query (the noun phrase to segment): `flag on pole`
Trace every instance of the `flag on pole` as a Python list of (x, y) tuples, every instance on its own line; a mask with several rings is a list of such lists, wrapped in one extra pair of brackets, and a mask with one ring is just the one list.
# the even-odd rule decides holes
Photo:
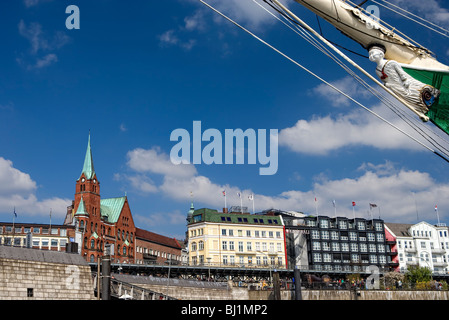
[(15, 210), (15, 206), (14, 208), (14, 216), (17, 217), (17, 214)]
[(243, 215), (243, 210), (242, 197), (240, 192), (237, 192), (237, 194), (240, 199), (240, 206), (241, 212)]
[(377, 204), (373, 204), (371, 203), (369, 204), (370, 208), (370, 209), (378, 207), (377, 206)]
[(437, 209), (437, 205), (435, 205), (435, 211), (439, 210)]
[(353, 200), (352, 205), (353, 207), (357, 205), (356, 204)]
[(336, 201), (334, 200), (332, 200), (333, 207), (335, 208), (336, 206)]
[(254, 195), (252, 194), (250, 194), (248, 197), (249, 200), (252, 201), (253, 211), (253, 215), (255, 212), (254, 197)]
[(226, 191), (224, 190), (223, 189), (222, 193), (224, 197), (224, 208), (227, 208), (226, 195)]

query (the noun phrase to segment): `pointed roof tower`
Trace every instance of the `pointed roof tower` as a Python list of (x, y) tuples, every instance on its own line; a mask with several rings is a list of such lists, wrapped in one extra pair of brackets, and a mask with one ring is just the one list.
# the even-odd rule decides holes
[(195, 211), (194, 209), (194, 205), (192, 200), (191, 204), (190, 209), (188, 212), (187, 217), (186, 219), (188, 223), (190, 223), (194, 212)]
[(88, 215), (87, 210), (86, 212), (84, 201), (82, 196), (81, 199), (81, 200), (76, 212), (75, 215)]
[(89, 132), (88, 143), (85, 158), (82, 172), (80, 176), (84, 173), (85, 176), (88, 180), (93, 178), (95, 176), (95, 172), (93, 163), (91, 147), (90, 140), (90, 130)]

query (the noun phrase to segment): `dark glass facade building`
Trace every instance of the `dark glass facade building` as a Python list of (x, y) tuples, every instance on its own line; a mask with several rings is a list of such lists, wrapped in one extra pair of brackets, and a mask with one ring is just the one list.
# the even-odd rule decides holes
[(388, 269), (388, 261), (390, 260), (388, 255), (389, 247), (386, 242), (384, 221), (380, 219), (365, 219), (361, 218), (349, 219), (345, 217), (340, 217), (332, 218), (325, 216), (308, 216), (303, 218), (301, 226), (306, 231), (307, 243), (307, 257), (310, 270), (328, 271), (368, 272), (370, 266), (377, 266), (380, 270), (384, 270)]

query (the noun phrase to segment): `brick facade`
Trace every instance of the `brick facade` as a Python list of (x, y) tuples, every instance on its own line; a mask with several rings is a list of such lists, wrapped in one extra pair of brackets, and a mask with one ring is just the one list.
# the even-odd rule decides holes
[(181, 264), (181, 245), (176, 239), (167, 237), (145, 230), (136, 227), (136, 263), (141, 264), (149, 263), (162, 264), (168, 261), (172, 264)]

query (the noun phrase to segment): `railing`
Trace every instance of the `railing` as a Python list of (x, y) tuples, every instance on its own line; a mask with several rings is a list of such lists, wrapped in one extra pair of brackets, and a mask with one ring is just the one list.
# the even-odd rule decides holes
[(128, 300), (178, 300), (175, 298), (170, 296), (137, 286), (115, 279), (111, 279), (111, 295), (119, 299)]
[[(110, 280), (110, 293), (111, 297), (116, 299), (131, 300), (177, 300), (176, 298), (148, 289), (143, 288), (117, 279), (116, 280), (113, 276)], [(97, 285), (97, 274), (93, 273), (94, 290), (98, 295), (100, 294)], [(100, 291), (101, 293), (101, 286)]]

